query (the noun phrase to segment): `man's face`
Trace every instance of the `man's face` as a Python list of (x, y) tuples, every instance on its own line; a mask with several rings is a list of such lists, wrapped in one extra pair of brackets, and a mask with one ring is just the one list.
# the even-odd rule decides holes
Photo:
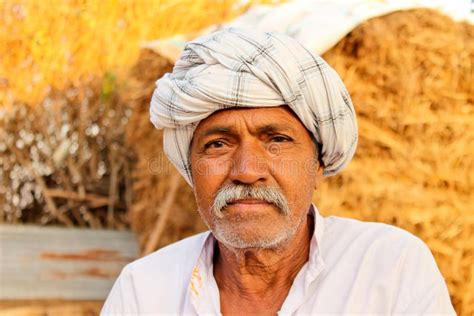
[(194, 133), (191, 149), (191, 164), (195, 195), (200, 214), (217, 239), (226, 245), (235, 248), (275, 248), (290, 240), (304, 221), (311, 203), (312, 193), (322, 174), (322, 170), (317, 161), (316, 147), (304, 126), (287, 106), (265, 108), (237, 108), (219, 111), (200, 122)]

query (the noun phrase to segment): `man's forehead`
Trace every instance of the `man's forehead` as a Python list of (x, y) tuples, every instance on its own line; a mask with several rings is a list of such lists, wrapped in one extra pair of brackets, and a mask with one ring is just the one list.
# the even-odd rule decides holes
[[(294, 132), (295, 130), (291, 125), (287, 123), (272, 122), (267, 124), (256, 124), (251, 127), (255, 132), (259, 133), (273, 133), (286, 131), (290, 131)], [(235, 128), (235, 124), (229, 123), (221, 123), (224, 125), (218, 125), (216, 124), (212, 126), (203, 128), (197, 132), (201, 138), (202, 135), (203, 137), (215, 134), (237, 133), (237, 129)]]
[(204, 136), (214, 133), (226, 133), (231, 132), (243, 122), (251, 129), (261, 132), (269, 132), (281, 130), (294, 130), (297, 125), (304, 127), (292, 110), (286, 105), (276, 107), (234, 108), (217, 111), (207, 118), (200, 122), (195, 131), (195, 135)]

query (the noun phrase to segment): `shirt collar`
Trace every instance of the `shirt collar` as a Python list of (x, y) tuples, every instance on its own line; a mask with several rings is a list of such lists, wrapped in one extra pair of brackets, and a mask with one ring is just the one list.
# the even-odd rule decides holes
[(306, 293), (309, 286), (316, 278), (321, 272), (324, 268), (324, 264), (323, 255), (321, 252), (321, 246), (323, 241), (324, 229), (324, 218), (320, 214), (317, 208), (314, 204), (311, 204), (309, 212), (312, 214), (315, 220), (313, 235), (310, 242), (310, 250), (307, 265), (308, 270), (304, 280), (304, 288)]

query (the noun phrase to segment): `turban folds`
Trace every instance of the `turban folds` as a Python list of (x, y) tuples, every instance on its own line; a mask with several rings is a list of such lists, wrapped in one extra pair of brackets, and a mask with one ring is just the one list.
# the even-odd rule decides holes
[(151, 121), (157, 129), (164, 128), (164, 150), (168, 157), (192, 187), (192, 180), (189, 157), (190, 146), (194, 131), (201, 120), (206, 118), (216, 111), (233, 107), (272, 107), (287, 104), (322, 147), (321, 158), (324, 164), (324, 176), (334, 175), (349, 162), (355, 153), (358, 137), (355, 113), (350, 97), (340, 77), (322, 58), (313, 54), (289, 36), (278, 33), (266, 33), (245, 29), (228, 28), (196, 39), (186, 44), (183, 53), (176, 62), (172, 73), (167, 73), (157, 81), (150, 108)]

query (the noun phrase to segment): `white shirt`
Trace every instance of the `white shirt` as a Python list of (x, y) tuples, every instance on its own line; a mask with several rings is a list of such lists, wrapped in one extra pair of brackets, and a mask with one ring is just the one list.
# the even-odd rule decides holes
[[(323, 218), (313, 205), (311, 211), (316, 218), (314, 233), (311, 241), (309, 259), (297, 275), (278, 315), (333, 315), (366, 314), (375, 315), (455, 315), (445, 282), (428, 247), (418, 238), (403, 230), (386, 224), (365, 222), (332, 216)], [(101, 311), (101, 315), (220, 315), (219, 289), (213, 275), (213, 254), (216, 241), (210, 232), (205, 232), (170, 245), (127, 265), (116, 281)]]

